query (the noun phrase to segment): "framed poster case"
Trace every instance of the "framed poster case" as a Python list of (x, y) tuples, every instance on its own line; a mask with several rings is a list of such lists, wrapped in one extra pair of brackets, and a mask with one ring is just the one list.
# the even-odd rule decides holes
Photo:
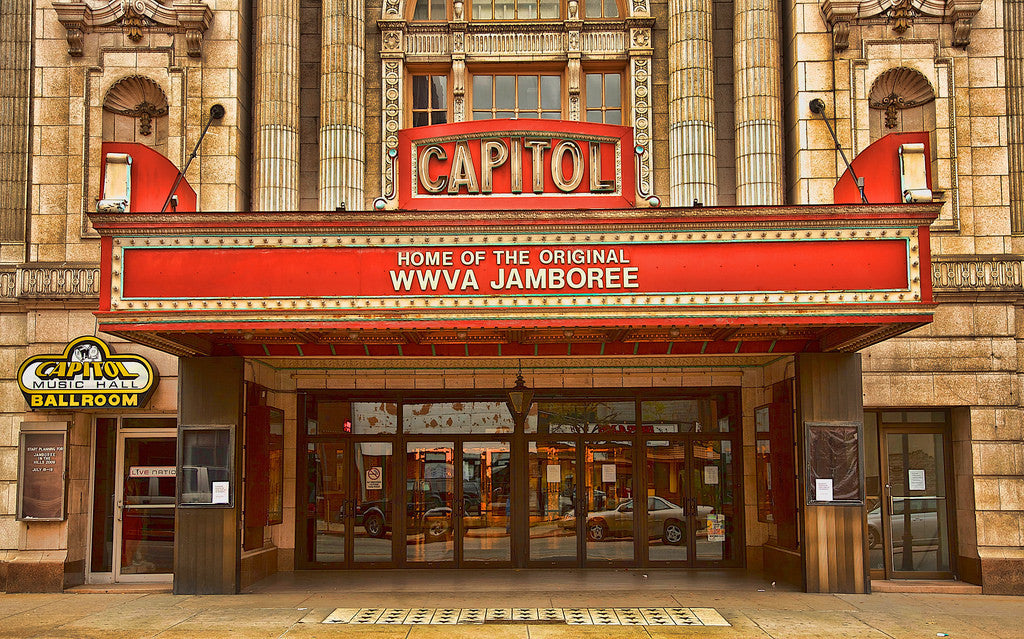
[(17, 519), (21, 521), (63, 521), (66, 517), (68, 422), (22, 422), (18, 452), (19, 466), (17, 504)]

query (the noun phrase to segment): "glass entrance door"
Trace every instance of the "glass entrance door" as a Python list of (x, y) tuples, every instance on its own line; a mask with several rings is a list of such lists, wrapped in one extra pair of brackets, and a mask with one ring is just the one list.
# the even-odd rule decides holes
[(511, 447), (509, 441), (483, 441), (461, 438), (456, 441), (407, 441), (406, 446), (406, 511), (405, 515), (406, 561), (411, 564), (437, 564), (468, 565), (480, 563), (507, 564), (511, 563)]
[(869, 538), (872, 530), (881, 532), (886, 573), (893, 578), (952, 578), (949, 509), (947, 501), (948, 459), (942, 431), (938, 429), (883, 427), (881, 431), (883, 486), (884, 495), (875, 508), (868, 513)]
[(732, 439), (686, 438), (646, 440), (646, 483), (647, 491), (646, 520), (647, 558), (650, 563), (683, 562), (689, 565), (727, 565), (738, 562), (735, 551), (741, 512), (734, 500), (737, 478)]
[(143, 431), (125, 431), (119, 433), (117, 449), (118, 468), (115, 498), (114, 546), (119, 550), (113, 563), (115, 581), (156, 581), (169, 580), (173, 572), (176, 485), (176, 431), (151, 430)]
[(308, 443), (307, 472), (308, 489), (306, 545), (311, 561), (339, 568), (373, 564), (388, 565), (393, 559), (394, 504), (393, 443), (386, 441), (336, 440)]

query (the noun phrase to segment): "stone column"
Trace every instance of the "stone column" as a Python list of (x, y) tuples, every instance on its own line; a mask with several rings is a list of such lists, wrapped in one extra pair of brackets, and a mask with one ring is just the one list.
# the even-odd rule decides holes
[(781, 66), (778, 0), (735, 0), (734, 49), (736, 141), (736, 173), (737, 205), (780, 205), (784, 203), (784, 171), (782, 105), (781, 96)]
[(334, 210), (343, 206), (350, 210), (364, 210), (365, 128), (365, 8), (362, 0), (322, 0), (322, 39), (320, 132), (319, 202), (321, 210)]
[(670, 202), (672, 206), (689, 206), (696, 200), (711, 207), (717, 203), (716, 147), (714, 85), (714, 57), (712, 47), (713, 23), (713, 8), (711, 0), (669, 0), (669, 100)]
[(293, 211), (298, 209), (299, 145), (299, 0), (259, 0), (256, 4), (255, 45), (254, 112), (255, 135), (253, 207), (259, 211), (285, 210)]
[[(1019, 0), (1011, 0), (1003, 3), (1005, 19), (1004, 43), (1006, 51), (1007, 105), (1010, 122), (1019, 122), (1024, 113), (1024, 3)], [(1011, 232), (1016, 235), (1024, 234), (1024, 137), (1019, 126), (1008, 126), (1009, 180)]]

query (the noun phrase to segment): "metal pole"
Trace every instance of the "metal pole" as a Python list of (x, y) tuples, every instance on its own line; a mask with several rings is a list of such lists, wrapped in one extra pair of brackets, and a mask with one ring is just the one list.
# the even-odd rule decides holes
[(168, 206), (174, 196), (175, 192), (179, 185), (192, 160), (196, 157), (199, 147), (214, 119), (219, 120), (225, 115), (225, 110), (223, 106), (219, 104), (215, 104), (210, 109), (210, 114), (208, 119), (196, 144), (186, 162), (183, 168), (179, 170), (173, 185), (160, 211), (161, 213), (166, 212)]
[(811, 101), (809, 105), (811, 112), (821, 116), (830, 134), (834, 141), (836, 150), (838, 151), (852, 176), (859, 191), (862, 203), (868, 203), (864, 190), (864, 186), (861, 180), (857, 176), (854, 169), (845, 154), (838, 140), (837, 136), (824, 112), (826, 106), (823, 100), (816, 98)]

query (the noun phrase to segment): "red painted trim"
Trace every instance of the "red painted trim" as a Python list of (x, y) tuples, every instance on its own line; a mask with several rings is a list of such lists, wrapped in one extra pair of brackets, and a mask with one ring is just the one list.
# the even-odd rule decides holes
[(507, 226), (526, 227), (538, 226), (567, 227), (593, 226), (600, 233), (603, 227), (641, 224), (676, 226), (685, 232), (716, 224), (737, 223), (736, 231), (760, 230), (759, 224), (777, 225), (792, 222), (826, 222), (829, 228), (841, 229), (868, 226), (877, 221), (897, 221), (912, 226), (931, 223), (939, 215), (939, 204), (892, 204), (851, 207), (830, 205), (787, 207), (748, 207), (632, 209), (611, 209), (580, 211), (571, 208), (554, 211), (544, 211), (518, 208), (514, 219), (507, 218), (508, 210), (495, 210), (490, 217), (483, 211), (468, 210), (463, 208), (447, 210), (438, 215), (410, 216), (406, 214), (347, 212), (330, 212), (319, 214), (284, 212), (237, 213), (202, 212), (165, 216), (126, 213), (90, 214), (94, 227), (102, 233), (124, 229), (137, 234), (139, 230), (181, 231), (184, 235), (196, 230), (219, 230), (225, 235), (252, 235), (254, 229), (314, 229), (326, 231), (333, 229), (393, 230), (406, 233), (453, 227), (479, 229), (496, 228), (506, 232)]
[[(518, 245), (474, 245), (440, 246), (424, 249), (323, 247), (319, 248), (124, 248), (123, 253), (122, 298), (127, 299), (238, 299), (344, 297), (398, 298), (405, 296), (443, 296), (630, 295), (643, 294), (698, 295), (742, 292), (757, 295), (767, 293), (907, 290), (907, 242), (902, 239), (859, 240), (740, 242), (538, 246)], [(557, 250), (586, 256), (588, 250), (611, 251), (618, 261), (606, 264), (604, 257), (568, 264), (550, 260)], [(559, 273), (564, 282), (554, 286), (524, 288), (527, 270), (534, 272)], [(451, 266), (421, 266), (400, 261), (413, 252), (447, 256)], [(525, 266), (500, 263), (497, 255), (527, 255)], [(521, 280), (518, 287), (501, 287), (515, 273)], [(466, 266), (465, 257), (483, 256), (481, 264)], [(465, 288), (465, 277), (472, 272), (477, 288)], [(424, 285), (423, 275), (436, 275), (432, 287)], [(408, 277), (404, 285), (395, 286), (402, 276)]]
[(919, 238), (919, 258), (921, 277), (921, 283), (922, 301), (928, 303), (933, 303), (933, 294), (931, 273), (930, 228), (927, 226), (922, 226), (918, 228)]
[(99, 308), (100, 311), (110, 311), (112, 278), (111, 269), (113, 250), (113, 238), (108, 236), (100, 237), (101, 261), (100, 277)]
[[(126, 313), (96, 313), (103, 331), (161, 331), (185, 333), (221, 332), (234, 330), (280, 332), (290, 332), (308, 330), (349, 330), (364, 331), (395, 329), (413, 330), (457, 327), (469, 329), (483, 328), (502, 329), (549, 328), (587, 327), (610, 328), (680, 327), (801, 326), (917, 324), (929, 323), (932, 319), (931, 314), (880, 314), (881, 308), (853, 309), (849, 307), (827, 307), (833, 313), (827, 316), (781, 315), (762, 317), (738, 317), (704, 316), (685, 318), (635, 320), (621, 317), (604, 319), (517, 320), (469, 321), (459, 319), (428, 321), (365, 320), (348, 322), (300, 321), (293, 322), (248, 320), (219, 322), (207, 321), (184, 323), (154, 320), (124, 321)], [(842, 315), (843, 310), (876, 313), (869, 315)], [(908, 304), (906, 310), (913, 308), (923, 309), (921, 304)]]
[[(104, 184), (104, 179), (107, 153), (126, 153), (132, 157), (132, 174), (130, 210), (141, 213), (158, 212), (163, 205), (178, 173), (178, 168), (167, 158), (155, 150), (143, 144), (136, 143), (104, 142), (101, 148), (102, 160), (101, 164), (100, 185)], [(196, 211), (197, 195), (187, 181), (183, 179), (175, 191), (178, 196), (177, 212), (183, 213)]]
[[(927, 132), (914, 132), (910, 133), (891, 133), (873, 142), (853, 159), (851, 164), (858, 177), (864, 178), (865, 196), (870, 204), (903, 202), (900, 184), (899, 147), (904, 144), (913, 143), (923, 143), (925, 147), (925, 157), (930, 158), (926, 165), (927, 181), (930, 187), (932, 180), (930, 136)], [(849, 170), (846, 170), (834, 187), (833, 197), (835, 204), (861, 204), (861, 199), (859, 190)]]

